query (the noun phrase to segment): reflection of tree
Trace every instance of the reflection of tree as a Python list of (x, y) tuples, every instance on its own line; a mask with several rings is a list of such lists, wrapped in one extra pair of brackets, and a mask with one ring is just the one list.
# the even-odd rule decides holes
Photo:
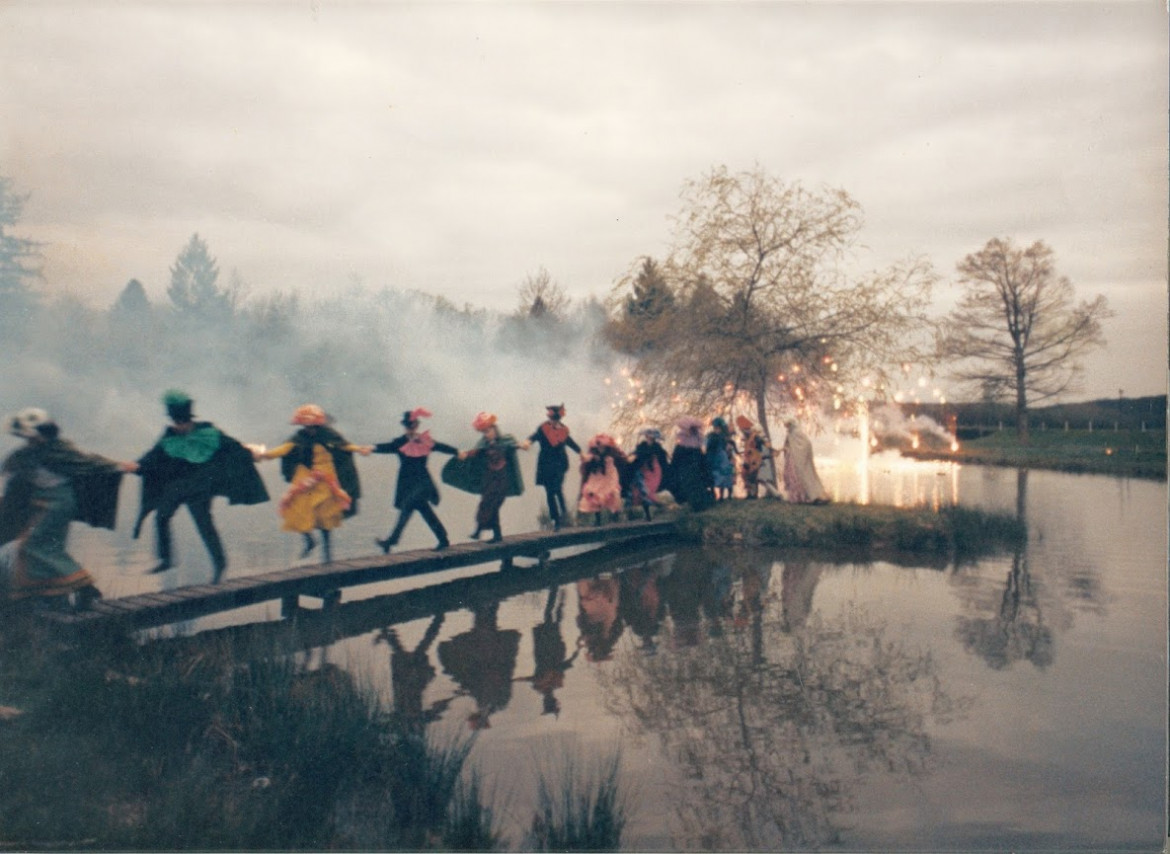
[[(1005, 669), (1016, 661), (1025, 660), (1042, 670), (1051, 664), (1054, 657), (1054, 638), (1052, 630), (1045, 622), (1044, 615), (1030, 572), (1026, 542), (1015, 548), (1003, 592), (993, 615), (959, 616), (955, 635), (969, 652), (979, 655), (993, 670)], [(1018, 469), (1017, 475), (1016, 515), (1021, 522), (1026, 522), (1028, 469)]]
[(866, 773), (910, 775), (923, 771), (931, 751), (926, 722), (953, 714), (959, 706), (944, 693), (929, 655), (912, 652), (888, 637), (883, 624), (855, 608), (831, 621), (814, 612), (800, 625), (783, 622), (773, 603), (752, 593), (752, 599), (763, 602), (758, 639), (769, 655), (761, 656), (751, 633), (734, 632), (708, 639), (701, 646), (658, 657), (624, 656), (601, 677), (610, 708), (638, 731), (656, 734), (683, 772), (674, 809), (681, 846), (708, 849), (794, 849), (835, 842), (842, 815), (850, 809), (852, 781)]

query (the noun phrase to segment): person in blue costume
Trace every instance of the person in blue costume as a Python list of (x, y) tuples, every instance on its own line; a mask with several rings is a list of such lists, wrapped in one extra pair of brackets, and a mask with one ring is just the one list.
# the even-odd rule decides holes
[(559, 530), (567, 514), (566, 503), (563, 492), (563, 484), (569, 465), (567, 449), (571, 449), (580, 456), (581, 449), (571, 436), (569, 429), (563, 422), (565, 408), (563, 404), (546, 406), (547, 418), (520, 447), (528, 449), (534, 441), (540, 445), (536, 467), (536, 484), (545, 488), (548, 508), (554, 531)]
[(256, 505), (270, 499), (267, 490), (255, 466), (252, 451), (208, 421), (194, 421), (192, 398), (182, 391), (170, 390), (163, 395), (163, 403), (172, 422), (157, 442), (138, 462), (138, 474), (142, 476), (141, 508), (133, 530), (134, 539), (138, 537), (146, 517), (154, 511), (158, 563), (150, 572), (159, 573), (173, 568), (174, 561), (170, 521), (179, 507), (186, 505), (211, 559), (215, 581), (219, 581), (227, 567), (226, 554), (212, 516), (211, 508), (213, 497), (224, 496), (232, 504)]
[(734, 458), (737, 453), (734, 438), (726, 421), (721, 417), (715, 417), (711, 423), (711, 429), (706, 438), (705, 455), (711, 475), (715, 501), (721, 501), (730, 498), (734, 486), (735, 472)]
[(458, 455), (458, 448), (434, 440), (428, 431), (419, 432), (421, 418), (431, 416), (431, 412), (422, 407), (404, 413), (401, 423), (406, 432), (392, 441), (373, 445), (371, 449), (374, 454), (398, 454), (400, 462), (394, 504), (399, 513), (395, 526), (387, 538), (374, 541), (387, 554), (398, 542), (407, 523), (417, 510), (438, 540), (435, 550), (443, 550), (449, 546), (447, 531), (431, 506), (439, 504), (440, 496), (427, 467), (428, 455), (434, 451), (454, 455)]

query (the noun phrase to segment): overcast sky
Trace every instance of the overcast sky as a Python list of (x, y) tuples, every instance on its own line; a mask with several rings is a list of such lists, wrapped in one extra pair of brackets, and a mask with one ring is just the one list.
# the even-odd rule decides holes
[[(442, 294), (457, 303), (511, 310), (523, 279), (543, 266), (573, 296), (604, 295), (639, 255), (664, 256), (682, 183), (722, 163), (734, 171), (759, 165), (783, 180), (844, 188), (862, 204), (874, 267), (912, 253), (927, 255), (949, 282), (960, 259), (996, 236), (1047, 241), (1081, 297), (1106, 294), (1118, 316), (1106, 326), (1111, 347), (1091, 361), (1085, 395), (1164, 393), (1167, 368), (1167, 20), (1161, 2), (1047, 3), (473, 3), (69, 2), (0, 0), (0, 172), (30, 195), (20, 233), (46, 242), (45, 286), (107, 305), (132, 277), (161, 300), (176, 256), (194, 232), (206, 239), (226, 279), (235, 271), (250, 294), (344, 288), (353, 281)], [(937, 293), (940, 312), (954, 296), (945, 283)]]

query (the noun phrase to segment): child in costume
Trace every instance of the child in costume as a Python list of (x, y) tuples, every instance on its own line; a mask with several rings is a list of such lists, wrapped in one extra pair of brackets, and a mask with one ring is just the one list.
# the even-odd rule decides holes
[(654, 428), (647, 428), (641, 432), (641, 439), (635, 447), (630, 466), (630, 492), (631, 502), (642, 506), (646, 521), (651, 519), (650, 507), (659, 505), (657, 494), (664, 486), (664, 482), (669, 463), (666, 452), (661, 443), (662, 433)]
[(400, 462), (394, 504), (399, 513), (396, 525), (386, 539), (375, 540), (385, 554), (397, 544), (408, 521), (417, 510), (438, 540), (435, 550), (445, 549), (449, 544), (447, 531), (430, 505), (439, 503), (439, 494), (427, 467), (428, 455), (434, 451), (454, 455), (458, 454), (458, 448), (434, 440), (428, 431), (419, 432), (420, 420), (433, 414), (424, 408), (418, 408), (404, 413), (401, 423), (407, 432), (390, 442), (375, 444), (371, 449), (374, 454), (398, 454)]
[(212, 498), (225, 496), (231, 504), (257, 504), (269, 500), (268, 492), (257, 471), (251, 451), (210, 422), (193, 420), (193, 399), (184, 392), (172, 389), (164, 393), (163, 402), (171, 422), (155, 445), (138, 462), (138, 472), (142, 478), (140, 511), (133, 530), (136, 539), (147, 516), (154, 511), (158, 563), (150, 572), (159, 574), (174, 567), (170, 521), (179, 508), (185, 504), (211, 559), (215, 582), (221, 578), (227, 565), (225, 552), (211, 513)]
[(483, 435), (475, 447), (451, 459), (444, 467), (441, 474), (443, 482), (481, 497), (476, 513), (476, 527), (470, 537), (477, 540), (485, 530), (491, 530), (493, 535), (490, 542), (501, 542), (500, 510), (506, 497), (522, 495), (523, 487), (516, 452), (519, 446), (515, 437), (499, 433), (497, 416), (481, 411), (473, 420), (472, 427)]
[(562, 422), (565, 412), (564, 404), (546, 406), (547, 418), (522, 445), (523, 450), (529, 448), (534, 441), (540, 445), (536, 469), (536, 485), (545, 487), (549, 512), (554, 530), (559, 530), (566, 513), (566, 505), (563, 493), (563, 482), (569, 466), (567, 449), (571, 449), (580, 456), (581, 449), (569, 434), (569, 428)]
[(687, 503), (692, 510), (699, 511), (710, 507), (713, 501), (711, 476), (703, 450), (703, 424), (697, 418), (686, 416), (679, 420), (676, 435), (676, 443), (671, 455), (670, 480), (675, 499), (680, 503)]
[(121, 473), (136, 471), (137, 465), (83, 452), (59, 436), (59, 427), (44, 409), (26, 408), (9, 420), (9, 433), (26, 440), (26, 445), (8, 456), (1, 467), (7, 482), (0, 509), (0, 585), (9, 601), (40, 597), (61, 604), (72, 594), (75, 608), (84, 608), (101, 595), (91, 576), (66, 550), (69, 524), (76, 519), (96, 527), (114, 529)]
[(295, 410), (291, 423), (300, 427), (286, 442), (270, 450), (256, 449), (257, 460), (280, 458), (283, 478), (290, 484), (280, 503), (283, 530), (301, 533), (304, 539), (303, 559), (317, 546), (312, 531), (320, 529), (325, 563), (331, 561), (331, 532), (341, 526), (343, 519), (356, 515), (360, 484), (352, 456), (356, 453), (369, 454), (369, 447), (352, 445), (337, 431), (328, 424), (328, 416), (320, 406), (306, 403)]
[(603, 510), (617, 515), (623, 509), (622, 475), (628, 463), (626, 456), (617, 446), (616, 441), (607, 434), (599, 434), (590, 439), (580, 465), (582, 482), (578, 506), (579, 514), (594, 514), (596, 526), (601, 524)]
[(776, 494), (775, 485), (761, 478), (765, 460), (771, 458), (771, 448), (762, 432), (756, 429), (754, 423), (744, 415), (739, 415), (735, 421), (740, 430), (743, 448), (741, 455), (741, 475), (747, 499), (757, 499), (759, 487), (762, 483), (769, 494)]
[(730, 497), (734, 482), (734, 457), (736, 453), (734, 439), (726, 422), (722, 417), (715, 417), (711, 423), (711, 429), (706, 438), (706, 459), (711, 474), (715, 500), (720, 502)]

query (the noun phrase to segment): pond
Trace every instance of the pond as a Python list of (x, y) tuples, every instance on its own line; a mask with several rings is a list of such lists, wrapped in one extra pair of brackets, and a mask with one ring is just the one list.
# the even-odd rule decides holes
[[(961, 504), (1023, 514), (1030, 530), (1026, 548), (959, 567), (833, 563), (815, 554), (754, 549), (662, 548), (609, 560), (577, 555), (548, 585), (532, 569), (500, 574), (488, 566), (346, 592), (346, 602), (366, 596), (370, 603), (342, 640), (302, 651), (306, 661), (340, 664), (400, 712), (426, 723), (439, 738), (475, 733), (472, 759), (492, 791), (507, 839), (518, 848), (531, 821), (538, 774), (570, 763), (582, 770), (619, 752), (631, 812), (623, 843), (634, 850), (972, 850), (1163, 849), (1166, 840), (1167, 696), (1167, 487), (1163, 482), (876, 460), (863, 479), (847, 465), (822, 472), (837, 498), (890, 503)], [(188, 524), (176, 528), (183, 565), (163, 578), (142, 574), (151, 563), (148, 545), (104, 532), (76, 531), (74, 552), (93, 568), (108, 596), (204, 581), (210, 569)], [(217, 510), (237, 575), (295, 562), (296, 538), (280, 534), (270, 506)], [(365, 554), (390, 525), (388, 467), (372, 471), (363, 511), (338, 537), (338, 555)], [(505, 506), (504, 532), (531, 529), (540, 504), (534, 492)], [(455, 540), (473, 512), (470, 498), (445, 494), (440, 510)], [(278, 616), (274, 605), (180, 627), (189, 632)], [(442, 581), (428, 608), (404, 607), (396, 592)], [(403, 547), (430, 546), (429, 531), (415, 520)]]

